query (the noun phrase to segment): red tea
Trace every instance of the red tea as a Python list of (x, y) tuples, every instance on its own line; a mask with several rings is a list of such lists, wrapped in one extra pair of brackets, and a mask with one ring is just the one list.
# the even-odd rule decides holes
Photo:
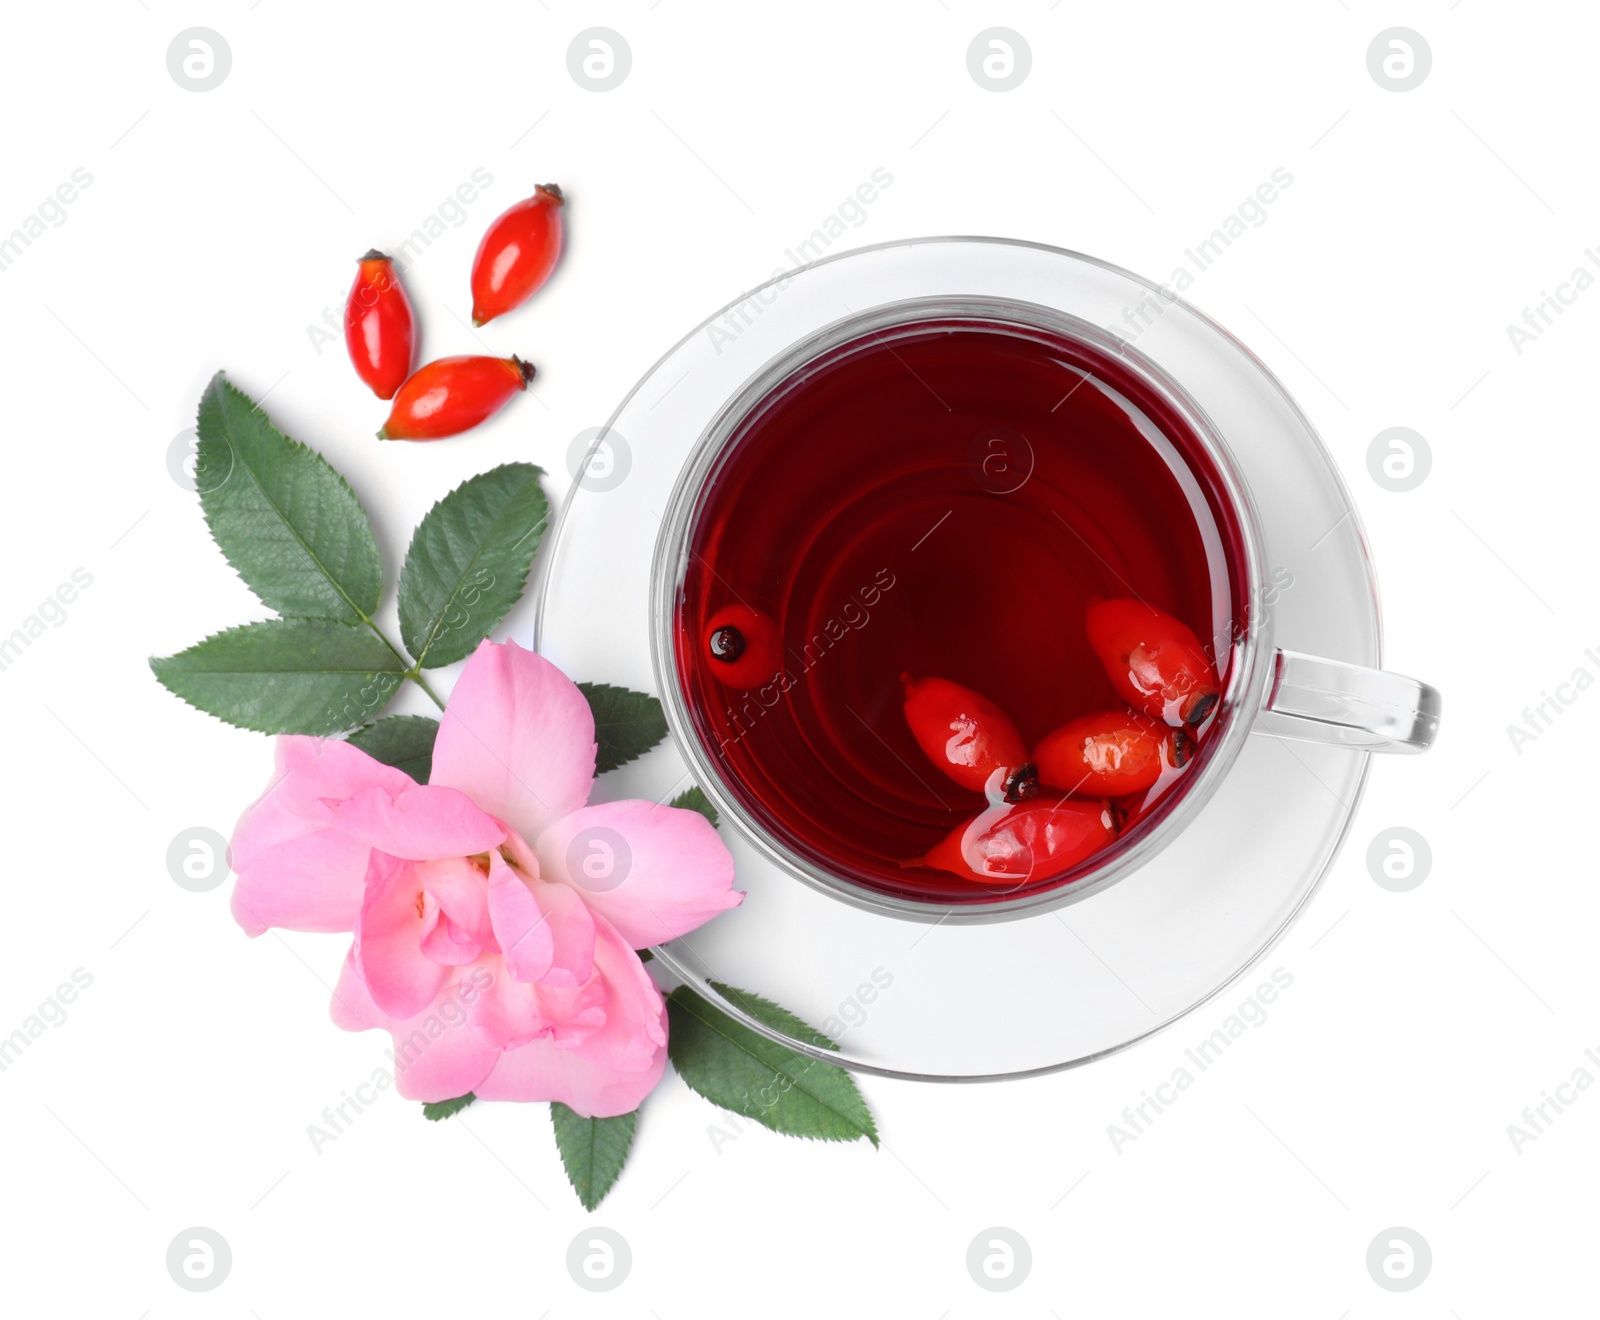
[[(906, 720), (904, 675), (945, 678), (979, 693), (1007, 713), (1029, 749), (1065, 724), (1095, 712), (1127, 711), (1086, 634), (1086, 610), (1098, 598), (1134, 598), (1176, 617), (1199, 637), (1226, 683), (1232, 619), (1244, 619), (1239, 531), (1203, 445), (1170, 403), (1126, 364), (1068, 336), (1007, 321), (956, 318), (918, 321), (860, 335), (796, 369), (740, 420), (709, 474), (693, 518), (675, 629), (675, 662), (693, 723), (728, 789), (761, 828), (789, 850), (844, 881), (885, 894), (947, 905), (983, 903), (1064, 883), (1104, 863), (1105, 853), (1057, 874), (1030, 874), (1002, 890), (917, 863), (963, 822), (1008, 806), (953, 780), (930, 762)], [(1148, 789), (1110, 802), (1119, 843), (1150, 824), (1204, 760), (1212, 711), (1187, 766)]]

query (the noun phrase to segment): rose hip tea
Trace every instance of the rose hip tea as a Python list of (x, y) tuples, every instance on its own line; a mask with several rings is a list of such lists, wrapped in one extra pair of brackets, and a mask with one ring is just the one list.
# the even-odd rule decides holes
[(1118, 845), (1151, 826), (1202, 763), (1222, 709), (1232, 640), (1242, 626), (1240, 535), (1205, 447), (1166, 396), (1126, 363), (1063, 333), (998, 319), (951, 318), (902, 323), (829, 348), (779, 382), (736, 424), (709, 471), (692, 519), (674, 630), (675, 665), (695, 729), (730, 794), (776, 843), (832, 876), (879, 893), (944, 905), (980, 904), (1070, 882), (1098, 868)]

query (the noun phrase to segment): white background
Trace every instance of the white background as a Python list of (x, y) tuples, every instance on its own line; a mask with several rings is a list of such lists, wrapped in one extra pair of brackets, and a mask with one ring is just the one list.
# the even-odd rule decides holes
[[(1600, 693), (1590, 688), (1518, 754), (1506, 727), (1581, 666), (1596, 675), (1594, 386), (1600, 292), (1585, 292), (1520, 355), (1505, 331), (1600, 245), (1592, 143), (1597, 16), (1579, 8), (1325, 0), (1299, 5), (891, 3), (366, 6), (118, 0), (89, 6), (10, 6), (0, 47), (0, 235), (82, 166), (94, 181), (0, 278), (6, 483), (0, 635), (82, 567), (94, 582), (0, 678), (7, 721), (5, 902), (0, 920), (0, 1035), (20, 1026), (79, 967), (94, 983), (0, 1078), (6, 1154), (3, 1253), (7, 1311), (108, 1316), (565, 1315), (974, 1315), (1489, 1316), (1591, 1312), (1600, 1091), (1588, 1091), (1519, 1152), (1506, 1128), (1600, 1049), (1592, 790)], [(209, 543), (194, 497), (169, 477), (165, 454), (219, 367), (346, 473), (373, 513), (392, 570), (420, 513), (463, 477), (514, 457), (540, 462), (564, 490), (566, 450), (682, 332), (770, 271), (880, 165), (894, 177), (847, 243), (939, 232), (1014, 235), (1087, 251), (1161, 280), (1280, 165), (1295, 181), (1188, 295), (1246, 341), (1287, 384), (1323, 435), (1362, 509), (1384, 592), (1388, 664), (1446, 692), (1445, 732), (1430, 757), (1378, 763), (1344, 855), (1295, 930), (1267, 962), (1295, 978), (1269, 1015), (1134, 1142), (1114, 1150), (1106, 1128), (1219, 1023), (1256, 977), (1172, 1030), (1109, 1061), (1040, 1081), (948, 1088), (864, 1078), (885, 1148), (807, 1145), (753, 1129), (719, 1148), (707, 1133), (722, 1117), (670, 1075), (649, 1102), (624, 1179), (591, 1220), (566, 1188), (542, 1106), (484, 1105), (437, 1127), (391, 1093), (316, 1154), (305, 1128), (382, 1062), (383, 1037), (338, 1032), (325, 1008), (345, 942), (336, 937), (245, 938), (227, 916), (228, 886), (194, 895), (168, 878), (168, 843), (196, 824), (226, 831), (269, 776), (269, 743), (193, 712), (157, 687), (144, 660), (264, 613)], [(481, 165), (494, 184), (407, 272), (427, 355), (471, 351), (466, 271), (483, 225), (537, 182), (557, 180), (571, 196), (569, 255), (537, 302), (480, 337), (539, 362), (537, 387), (477, 434), (433, 446), (381, 446), (370, 438), (384, 411), (307, 331), (342, 301), (357, 253), (398, 243)], [(625, 1235), (634, 1267), (619, 1291), (593, 1297), (567, 1276), (566, 1245), (590, 1221)], [(217, 1292), (184, 1293), (165, 1271), (167, 1243), (192, 1224), (221, 1232), (235, 1263)], [(1032, 1275), (1004, 1296), (979, 1290), (964, 1266), (969, 1241), (998, 1224), (1032, 1243)], [(1413, 1293), (1380, 1290), (1364, 1265), (1369, 1241), (1398, 1224), (1432, 1244), (1432, 1275)], [(1434, 868), (1414, 892), (1387, 893), (1367, 873), (1366, 844), (1394, 824), (1426, 836)], [(1428, 438), (1434, 468), (1416, 491), (1389, 493), (1367, 475), (1366, 446), (1395, 424)], [(566, 72), (567, 43), (592, 24), (624, 34), (634, 67), (615, 91), (584, 91)], [(1367, 45), (1394, 24), (1420, 30), (1434, 52), (1427, 81), (1398, 95), (1368, 76)], [(1033, 70), (1013, 92), (985, 91), (967, 72), (968, 42), (995, 23), (1026, 37)], [(196, 24), (223, 34), (234, 62), (221, 86), (196, 95), (168, 76), (167, 45)], [(526, 605), (501, 635), (528, 636)]]

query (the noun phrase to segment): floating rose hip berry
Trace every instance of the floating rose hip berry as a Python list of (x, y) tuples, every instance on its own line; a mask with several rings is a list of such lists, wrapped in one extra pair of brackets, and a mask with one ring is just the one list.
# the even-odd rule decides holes
[(746, 605), (735, 603), (715, 613), (706, 626), (706, 647), (713, 673), (725, 685), (738, 689), (754, 688), (773, 680), (782, 669), (782, 645), (778, 627), (768, 616)]
[(1214, 710), (1221, 696), (1218, 675), (1195, 635), (1183, 622), (1136, 599), (1111, 599), (1091, 604), (1086, 615), (1089, 640), (1117, 691), (1131, 706), (1172, 726), (1201, 724)]
[(545, 283), (557, 262), (562, 248), (564, 198), (558, 185), (540, 185), (531, 197), (515, 204), (493, 221), (479, 244), (471, 272), (474, 324), (480, 326), (522, 304)]
[(1115, 797), (1139, 792), (1154, 786), (1165, 767), (1182, 768), (1193, 751), (1193, 740), (1186, 731), (1169, 727), (1142, 714), (1119, 709), (1080, 717), (1047, 735), (1035, 749), (1034, 758), (1041, 781), (1059, 790), (1097, 797)]
[(427, 363), (406, 380), (397, 393), (389, 418), (377, 434), (381, 440), (432, 440), (454, 435), (475, 427), (502, 408), (516, 392), (525, 390), (536, 374), (533, 365), (515, 357), (503, 359), (485, 356), (453, 356)]
[(1037, 799), (1023, 803), (994, 806), (959, 826), (924, 856), (903, 865), (935, 868), (983, 884), (1015, 887), (1054, 876), (1089, 858), (1115, 840), (1117, 830), (1107, 801), (1052, 800)]
[(931, 762), (962, 787), (1015, 801), (1037, 790), (1037, 779), (1022, 739), (1009, 717), (987, 698), (950, 680), (935, 678), (920, 680), (901, 674), (906, 693), (905, 716), (915, 738)]
[(411, 305), (388, 256), (374, 249), (358, 260), (358, 271), (350, 291), (345, 312), (345, 334), (348, 353), (358, 375), (380, 399), (390, 400), (410, 373), (414, 342), (414, 325)]

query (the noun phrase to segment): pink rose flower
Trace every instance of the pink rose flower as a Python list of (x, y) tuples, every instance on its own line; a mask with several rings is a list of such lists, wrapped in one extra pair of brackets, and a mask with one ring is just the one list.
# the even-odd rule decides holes
[(232, 838), (233, 916), (252, 937), (271, 927), (354, 935), (332, 1003), (333, 1019), (346, 1030), (384, 1028), (394, 1037), (397, 1089), (410, 1099), (436, 1102), (474, 1091), (480, 1099), (559, 1100), (585, 1116), (609, 1117), (634, 1110), (663, 1074), (667, 1033), (666, 1006), (635, 950), (680, 936), (740, 902), (730, 853), (703, 815), (644, 800), (588, 805), (596, 758), (593, 716), (585, 696), (554, 664), (513, 644), (483, 642), (468, 662), (448, 701), (435, 743), (430, 782), (424, 786), (345, 742), (298, 736), (278, 738), (276, 774), (267, 792), (242, 815)]

